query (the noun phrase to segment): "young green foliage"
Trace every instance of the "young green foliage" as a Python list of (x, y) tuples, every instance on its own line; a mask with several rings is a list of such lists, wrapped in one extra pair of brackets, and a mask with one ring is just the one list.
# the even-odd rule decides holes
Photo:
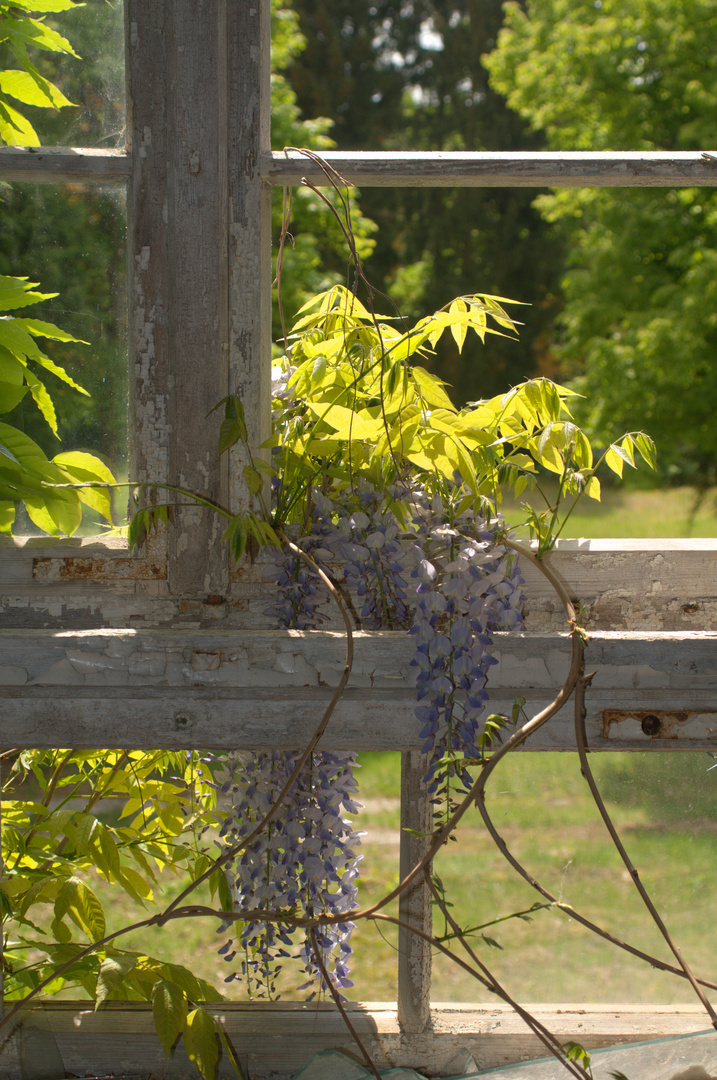
[(28, 49), (77, 56), (69, 41), (47, 24), (46, 15), (63, 12), (81, 6), (71, 0), (12, 0), (12, 2), (0, 2), (0, 41), (18, 64), (19, 68), (0, 71), (0, 140), (8, 145), (25, 146), (40, 146), (40, 140), (31, 122), (25, 113), (17, 108), (15, 103), (25, 106), (58, 109), (74, 104), (51, 82), (42, 76), (31, 59)]
[(407, 329), (368, 310), (350, 290), (338, 285), (314, 297), (300, 310), (286, 355), (278, 362), (278, 380), (284, 386), (274, 399), (275, 434), (264, 446), (273, 448), (279, 487), (274, 524), (299, 519), (312, 485), (348, 490), (361, 476), (382, 490), (418, 474), (428, 487), (445, 496), (459, 480), (464, 497), (474, 502), (486, 499), (497, 513), (505, 490), (519, 494), (539, 481), (539, 467), (560, 476), (559, 496), (542, 515), (529, 511), (542, 554), (558, 535), (561, 504), (566, 497), (601, 497), (596, 468), (602, 461), (619, 474), (625, 461), (634, 467), (635, 451), (654, 467), (654, 445), (642, 432), (626, 435), (596, 460), (588, 436), (574, 423), (569, 405), (573, 392), (546, 379), (529, 380), (504, 394), (457, 409), (452, 403), (447, 386), (420, 363), (448, 329), (461, 349), (470, 330), (485, 341), (488, 334), (513, 334), (516, 324), (505, 308), (512, 301), (482, 293), (461, 297)]
[[(94, 885), (98, 878), (123, 891), (149, 915), (163, 899), (155, 894), (160, 872), (198, 876), (211, 866), (211, 858), (202, 841), (203, 829), (217, 822), (210, 779), (197, 754), (132, 751), (43, 751), (19, 751), (5, 760), (10, 762), (3, 785), (3, 875), (0, 887), (5, 959), (4, 992), (6, 1000), (17, 1001), (49, 979), (42, 991), (47, 995), (69, 988), (95, 1001), (95, 1007), (110, 1000), (151, 1000), (157, 1032), (167, 1054), (188, 1023), (188, 1001), (217, 1000), (222, 996), (211, 984), (194, 976), (189, 970), (103, 940), (108, 930), (104, 908)], [(210, 1042), (203, 1033), (203, 1022), (195, 1018), (189, 1026), (193, 1050), (207, 1080), (212, 1076)], [(220, 892), (220, 904), (227, 904), (226, 883), (219, 873), (209, 881), (213, 896)], [(102, 800), (122, 803), (117, 817), (107, 817)]]

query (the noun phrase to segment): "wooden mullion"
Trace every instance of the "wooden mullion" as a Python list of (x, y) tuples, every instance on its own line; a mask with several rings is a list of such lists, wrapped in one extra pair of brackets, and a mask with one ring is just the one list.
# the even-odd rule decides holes
[[(363, 187), (505, 187), (601, 186), (668, 187), (717, 185), (717, 154), (696, 151), (680, 152), (422, 152), (328, 151), (321, 154), (327, 163), (350, 183)], [(316, 162), (295, 151), (278, 151), (263, 156), (263, 173), (273, 185), (297, 185), (305, 177), (315, 184), (326, 185), (330, 181)]]
[[(425, 760), (418, 750), (401, 753), (400, 879), (404, 879), (425, 854), (430, 840), (432, 825), (431, 808), (424, 779)], [(398, 987), (397, 1004), (399, 1025), (404, 1033), (418, 1033), (424, 1031), (430, 1019), (431, 949), (428, 941), (400, 926), (398, 937)], [(431, 934), (432, 912), (430, 892), (423, 879), (419, 879), (401, 895), (399, 902), (399, 915), (402, 921), (426, 934)]]
[[(227, 230), (223, 241), (228, 247), (228, 335), (226, 355), (228, 390), (242, 400), (250, 444), (255, 452), (271, 433), (271, 386), (270, 379), (272, 300), (271, 224), (271, 188), (259, 169), (263, 157), (270, 149), (271, 70), (270, 65), (270, 4), (265, 0), (255, 3), (230, 2), (226, 6), (227, 77), (226, 118), (226, 196)], [(244, 448), (237, 444), (229, 453), (229, 502), (235, 514), (252, 506), (243, 472), (247, 462)]]

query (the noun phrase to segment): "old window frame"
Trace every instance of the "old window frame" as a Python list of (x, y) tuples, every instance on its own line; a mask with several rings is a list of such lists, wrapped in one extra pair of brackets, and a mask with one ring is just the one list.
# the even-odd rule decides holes
[[(271, 187), (325, 179), (316, 165), (297, 153), (270, 151), (269, 2), (220, 0), (197, 9), (197, 0), (125, 0), (129, 137), (125, 150), (0, 148), (0, 180), (127, 184), (132, 424), (135, 439), (131, 475), (201, 490), (238, 508), (247, 502), (238, 450), (216, 460), (216, 431), (205, 415), (229, 389), (242, 396), (253, 442), (261, 442), (269, 426)], [(1, 723), (3, 745), (52, 746), (234, 747), (293, 746), (308, 732), (327, 691), (304, 682), (306, 669), (325, 674), (341, 664), (331, 635), (257, 633), (256, 581), (247, 567), (232, 571), (214, 520), (187, 509), (180, 529), (154, 534), (140, 553), (129, 553), (123, 541), (34, 539), (4, 543), (0, 549), (6, 607), (0, 638), (0, 679), (6, 683)], [(590, 697), (589, 733), (595, 748), (643, 748), (651, 742), (630, 723), (642, 709), (690, 709), (690, 723), (681, 730), (682, 746), (713, 747), (709, 721), (716, 683), (710, 660), (716, 597), (704, 583), (713, 569), (717, 542), (563, 542), (552, 557), (554, 567), (594, 608), (606, 631), (594, 634), (607, 682)], [(326, 153), (338, 172), (359, 186), (715, 186), (717, 157), (695, 153), (369, 153)], [(398, 1004), (357, 1005), (354, 1019), (379, 1061), (443, 1071), (458, 1048), (470, 1050), (485, 1067), (542, 1052), (521, 1024), (503, 1007), (428, 1006), (430, 958), (421, 946), (403, 956), (398, 975)], [(403, 751), (402, 824), (421, 830), (427, 812), (412, 744), (412, 706), (406, 645), (393, 635), (359, 634), (355, 681), (343, 699), (331, 745)], [(241, 1006), (219, 1009), (253, 1071), (293, 1071), (317, 1049), (351, 1044), (333, 1011), (302, 1006)], [(73, 1003), (45, 1004), (38, 1011), (64, 1048), (68, 1067), (102, 1070), (127, 1056), (126, 1031), (142, 1071), (162, 1065), (147, 1009), (115, 1006), (94, 1014)], [(540, 1006), (538, 1016), (559, 1034), (593, 1045), (704, 1028), (698, 1008), (584, 1007)], [(544, 678), (525, 681), (526, 659), (547, 658), (561, 648), (560, 621), (540, 580), (528, 572), (533, 610), (530, 633), (505, 642), (493, 693), (508, 700), (520, 690), (533, 706), (549, 697), (560, 671), (546, 662)], [(545, 734), (543, 748), (568, 749), (568, 717)], [(427, 898), (419, 892), (404, 901), (404, 913), (427, 926)], [(224, 682), (201, 664), (208, 655), (228, 674)], [(674, 677), (674, 665), (690, 669), (690, 691)], [(605, 725), (605, 710), (621, 710), (626, 724)], [(404, 835), (401, 859), (411, 860), (417, 840)], [(669, 597), (654, 589), (656, 574), (674, 585)], [(657, 674), (634, 686), (634, 670), (644, 667)], [(615, 583), (614, 552), (620, 553), (621, 579)], [(381, 720), (389, 708), (394, 721), (389, 732)], [(277, 687), (276, 658), (287, 678)]]

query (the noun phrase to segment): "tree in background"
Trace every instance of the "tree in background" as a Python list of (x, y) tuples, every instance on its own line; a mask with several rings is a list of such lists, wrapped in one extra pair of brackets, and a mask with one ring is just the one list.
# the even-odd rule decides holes
[[(50, 354), (54, 344), (58, 349), (87, 344), (45, 318), (27, 317), (25, 309), (51, 299), (57, 294), (36, 292), (28, 277), (7, 273), (0, 276), (0, 396), (0, 533), (10, 533), (15, 525), (17, 506), (21, 502), (34, 525), (51, 534), (71, 534), (81, 527), (84, 503), (111, 524), (111, 502), (108, 490), (68, 490), (63, 486), (73, 481), (113, 483), (113, 474), (102, 460), (83, 451), (62, 451), (50, 460), (39, 445), (23, 431), (24, 407), (32, 402), (30, 413), (48, 440), (59, 439), (57, 403), (64, 390), (87, 397), (87, 391)], [(33, 147), (41, 144), (32, 114), (67, 108), (73, 104), (44, 71), (44, 55), (76, 56), (70, 42), (44, 18), (49, 13), (68, 12), (79, 6), (71, 0), (0, 1), (0, 95), (0, 143)], [(8, 216), (10, 228), (16, 223)]]
[[(301, 306), (315, 293), (345, 280), (347, 272), (345, 239), (337, 220), (319, 196), (305, 188), (296, 188), (291, 195), (291, 252), (282, 267), (282, 296), (288, 327)], [(289, 146), (319, 150), (333, 148), (331, 114), (321, 114), (312, 119), (302, 119), (296, 95), (284, 73), (308, 44), (299, 29), (297, 15), (280, 0), (272, 0), (272, 31), (271, 138), (274, 150)], [(368, 257), (375, 244), (371, 236), (375, 228), (373, 222), (363, 216), (352, 199), (352, 217), (357, 248), (361, 258)], [(283, 210), (283, 192), (274, 190), (272, 220), (275, 238), (280, 234)], [(277, 341), (283, 333), (277, 309), (274, 310), (273, 338)]]
[[(560, 320), (562, 364), (587, 399), (578, 415), (596, 441), (606, 444), (613, 429), (640, 423), (657, 441), (663, 478), (695, 483), (702, 489), (717, 482), (717, 429), (713, 421), (717, 397), (717, 195), (714, 189), (609, 189), (560, 190), (537, 200), (543, 216), (560, 231), (570, 255), (563, 285), (566, 301)], [(714, 120), (717, 104), (717, 9), (709, 0), (551, 0), (530, 0), (524, 5), (509, 3), (497, 47), (486, 60), (493, 88), (557, 150), (709, 150), (714, 144)]]
[[(330, 116), (335, 119), (334, 138), (341, 149), (502, 150), (538, 148), (542, 143), (490, 87), (480, 56), (493, 47), (502, 19), (501, 0), (459, 0), (448, 6), (424, 0), (402, 5), (384, 0), (293, 0), (307, 47), (288, 65), (287, 73), (304, 116)], [(460, 357), (453, 341), (441, 342), (434, 368), (454, 386), (459, 400), (490, 396), (536, 372), (551, 373), (548, 331), (557, 306), (556, 292), (561, 262), (561, 245), (531, 205), (535, 193), (519, 189), (364, 189), (359, 199), (362, 210), (378, 223), (376, 250), (367, 266), (371, 280), (395, 299), (403, 313), (413, 321), (423, 310), (437, 308), (451, 296), (481, 289), (501, 295), (513, 295), (530, 304), (520, 315), (527, 321), (519, 344), (494, 338), (488, 348), (473, 343)]]

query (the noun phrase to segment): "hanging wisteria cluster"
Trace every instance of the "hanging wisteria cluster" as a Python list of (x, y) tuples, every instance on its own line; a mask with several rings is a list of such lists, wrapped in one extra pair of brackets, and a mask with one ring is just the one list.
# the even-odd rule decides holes
[[(226, 873), (237, 908), (245, 910), (287, 910), (307, 915), (340, 914), (355, 907), (359, 835), (343, 814), (355, 812), (354, 754), (321, 752), (311, 757), (282, 801), (280, 813), (240, 855)], [(223, 791), (232, 808), (221, 831), (222, 842), (227, 848), (237, 845), (269, 811), (292, 774), (299, 755), (283, 751), (230, 755)], [(276, 980), (295, 943), (296, 931), (282, 924), (254, 919), (242, 923), (239, 940), (230, 939), (219, 951), (226, 961), (235, 964), (225, 981), (243, 978), (251, 997), (278, 996)], [(348, 922), (325, 925), (317, 935), (321, 958), (338, 990), (351, 986), (347, 962), (352, 924)], [(309, 997), (325, 988), (320, 970), (306, 938), (298, 946)]]
[(431, 794), (437, 792), (439, 779), (457, 777), (466, 792), (471, 783), (468, 764), (480, 755), (478, 736), (488, 699), (487, 685), (488, 669), (497, 661), (491, 653), (494, 631), (515, 629), (522, 625), (522, 581), (513, 556), (500, 541), (496, 523), (488, 526), (469, 510), (447, 525), (442, 498), (435, 496), (426, 512), (417, 520), (416, 565), (410, 576), (415, 582), (415, 613), (410, 633), (416, 637), (416, 652), (411, 663), (417, 670), (417, 717), (421, 722), (422, 753), (426, 756), (425, 778)]
[[(428, 500), (422, 488), (390, 492), (411, 508), (412, 520), (404, 526), (372, 486), (361, 480), (347, 497), (331, 499), (317, 489), (311, 495), (307, 529), (291, 528), (292, 541), (340, 584), (360, 629), (406, 629), (415, 639), (418, 736), (426, 762), (426, 781), (438, 804), (450, 806), (449, 792), (469, 784), (469, 762), (479, 756), (479, 732), (488, 699), (486, 687), (494, 631), (519, 627), (523, 599), (514, 557), (500, 541), (499, 523), (488, 524), (465, 510), (449, 524), (440, 496)], [(237, 909), (341, 915), (356, 906), (360, 835), (343, 815), (356, 813), (353, 753), (320, 751), (311, 755), (271, 824), (229, 867), (228, 878)], [(277, 996), (277, 977), (285, 961), (297, 948), (310, 998), (327, 988), (307, 938), (288, 925), (254, 919), (243, 924), (239, 939), (227, 942), (220, 951), (233, 968), (226, 981), (242, 978), (252, 996)], [(274, 804), (296, 765), (298, 753), (275, 751), (232, 756), (223, 792), (231, 806), (221, 836), (225, 850), (239, 843)], [(328, 615), (329, 591), (312, 565), (287, 547), (273, 550), (264, 575), (274, 584), (275, 600), (265, 613), (284, 628), (316, 629)], [(349, 919), (322, 927), (317, 937), (323, 965), (339, 993), (351, 985), (348, 965), (352, 924)]]

